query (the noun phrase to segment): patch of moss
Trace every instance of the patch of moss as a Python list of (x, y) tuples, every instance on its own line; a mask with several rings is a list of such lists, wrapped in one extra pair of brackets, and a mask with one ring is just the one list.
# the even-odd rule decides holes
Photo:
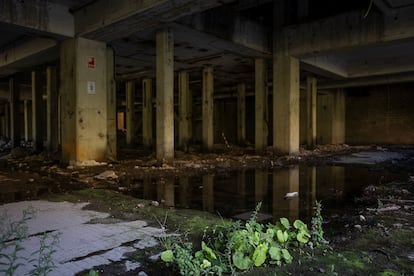
[(53, 201), (86, 202), (90, 203), (86, 208), (98, 211), (109, 212), (115, 217), (125, 218), (127, 213), (136, 215), (133, 219), (140, 218), (149, 221), (151, 224), (164, 227), (171, 231), (175, 231), (179, 230), (182, 233), (188, 233), (191, 235), (201, 235), (206, 228), (215, 225), (223, 220), (216, 215), (201, 211), (186, 209), (179, 209), (151, 205), (151, 201), (147, 200), (139, 199), (113, 191), (104, 189), (96, 189), (90, 188), (62, 194), (54, 195), (46, 199)]

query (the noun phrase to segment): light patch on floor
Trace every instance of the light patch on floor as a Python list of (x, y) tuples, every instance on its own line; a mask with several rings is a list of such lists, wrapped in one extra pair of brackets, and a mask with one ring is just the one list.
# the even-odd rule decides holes
[[(36, 211), (36, 215), (27, 222), (30, 237), (22, 242), (24, 250), (19, 253), (19, 260), (22, 264), (14, 275), (25, 275), (34, 268), (32, 263), (28, 263), (24, 258), (31, 259), (35, 257), (34, 252), (40, 248), (40, 233), (47, 232), (52, 234), (60, 232), (60, 238), (54, 256), (54, 262), (56, 267), (50, 275), (73, 275), (78, 272), (102, 265), (107, 265), (113, 262), (125, 261), (126, 271), (135, 268), (139, 268), (139, 264), (131, 262), (124, 257), (125, 253), (156, 245), (157, 237), (164, 236), (165, 232), (161, 229), (147, 226), (146, 221), (116, 221), (112, 224), (93, 223), (88, 222), (106, 218), (109, 214), (81, 209), (89, 203), (52, 202), (42, 201), (26, 201), (0, 205), (0, 214), (6, 211), (11, 221), (16, 221), (21, 219), (23, 211), (32, 206)], [(128, 245), (124, 244), (134, 244), (138, 246)]]

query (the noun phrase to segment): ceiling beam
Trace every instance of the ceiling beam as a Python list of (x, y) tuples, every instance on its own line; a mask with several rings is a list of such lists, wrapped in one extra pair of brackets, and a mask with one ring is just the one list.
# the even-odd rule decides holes
[(117, 0), (116, 5), (111, 1), (99, 0), (75, 12), (75, 28), (77, 36), (82, 36), (86, 38), (107, 42), (128, 36), (136, 32), (153, 30), (161, 25), (175, 20), (184, 16), (210, 9), (235, 0), (177, 0), (173, 1), (167, 0), (145, 0), (141, 1), (121, 0)]
[(370, 13), (365, 19), (362, 11), (349, 13), (309, 23), (286, 27), (282, 30), (287, 41), (289, 54), (293, 56), (306, 58), (307, 57), (347, 49), (412, 38), (414, 35), (414, 8), (408, 8), (400, 12), (397, 18), (384, 17), (380, 14), (376, 13)]
[(14, 26), (22, 27), (25, 29), (33, 31), (38, 33), (43, 32), (57, 36), (68, 37), (74, 37), (74, 20), (72, 15), (67, 7), (48, 1), (24, 0), (26, 1), (4, 0), (0, 0), (0, 22)]

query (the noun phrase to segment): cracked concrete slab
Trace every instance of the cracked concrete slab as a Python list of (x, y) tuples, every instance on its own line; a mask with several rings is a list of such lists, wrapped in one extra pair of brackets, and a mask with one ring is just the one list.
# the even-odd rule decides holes
[(52, 202), (44, 201), (25, 201), (1, 205), (0, 213), (6, 212), (11, 222), (21, 219), (23, 211), (31, 207), (36, 210), (36, 214), (27, 221), (29, 238), (20, 242), (25, 250), (19, 252), (19, 262), (23, 263), (18, 268), (15, 275), (25, 275), (35, 267), (28, 260), (36, 257), (35, 251), (39, 249), (41, 236), (42, 233), (59, 233), (60, 237), (53, 259), (56, 267), (50, 275), (73, 275), (77, 273), (97, 266), (106, 265), (116, 262), (124, 262), (125, 270), (139, 270), (140, 264), (125, 257), (125, 253), (157, 245), (157, 238), (166, 235), (163, 229), (148, 226), (146, 222), (141, 220), (129, 221), (113, 221), (113, 223), (92, 223), (107, 218), (109, 214), (82, 209), (89, 203)]

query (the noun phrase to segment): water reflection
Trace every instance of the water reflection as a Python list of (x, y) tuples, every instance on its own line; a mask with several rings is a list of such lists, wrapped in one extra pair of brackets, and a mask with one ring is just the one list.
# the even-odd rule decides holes
[[(219, 214), (224, 217), (234, 217), (242, 219), (248, 219), (258, 202), (262, 202), (261, 217), (276, 220), (281, 217), (286, 217), (292, 220), (299, 218), (304, 219), (311, 217), (315, 200), (322, 200), (325, 206), (339, 208), (345, 201), (360, 194), (365, 186), (377, 183), (384, 176), (384, 172), (371, 172), (367, 168), (341, 167), (334, 166), (320, 167), (305, 167), (291, 166), (293, 167), (271, 170), (253, 170), (229, 172), (215, 175), (211, 174), (197, 177), (182, 177), (178, 179), (163, 179), (155, 182), (157, 188), (154, 195), (154, 183), (149, 179), (143, 180), (143, 193), (135, 191), (134, 196), (160, 201), (167, 206), (174, 206), (178, 208), (187, 208), (203, 210)], [(286, 198), (287, 193), (298, 192), (297, 196)]]
[[(324, 208), (341, 208), (346, 200), (350, 200), (359, 195), (367, 185), (377, 184), (380, 180), (390, 182), (399, 176), (371, 170), (367, 168), (329, 166), (323, 167), (305, 167), (291, 166), (293, 167), (270, 170), (244, 170), (199, 176), (155, 179), (149, 177), (136, 181), (134, 185), (122, 190), (135, 197), (158, 201), (166, 206), (173, 206), (177, 208), (187, 208), (203, 210), (219, 214), (224, 217), (235, 217), (241, 219), (248, 219), (258, 203), (262, 201), (262, 207), (260, 211), (260, 218), (276, 220), (280, 217), (286, 217), (292, 220), (299, 218), (306, 220), (312, 216), (313, 205), (316, 199), (323, 201)], [(17, 183), (11, 183), (10, 179), (5, 178), (1, 182), (0, 201), (7, 202), (35, 198), (41, 194), (54, 192), (54, 187), (47, 185), (40, 185)], [(297, 196), (287, 199), (285, 194), (298, 192)]]

